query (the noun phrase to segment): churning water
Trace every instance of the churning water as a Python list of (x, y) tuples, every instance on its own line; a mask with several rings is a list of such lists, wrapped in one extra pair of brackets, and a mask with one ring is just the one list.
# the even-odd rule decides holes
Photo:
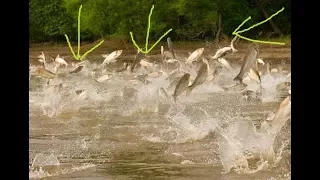
[[(240, 70), (239, 65), (232, 64), (235, 70), (231, 71), (224, 68), (213, 82), (206, 82), (200, 86), (195, 88), (189, 96), (182, 95), (178, 97), (177, 103), (174, 103), (172, 96), (174, 88), (166, 88), (171, 84), (165, 74), (155, 77), (147, 77), (146, 81), (140, 81), (132, 78), (140, 72), (132, 72), (110, 73), (109, 79), (100, 83), (94, 80), (100, 76), (92, 73), (95, 64), (89, 63), (77, 74), (67, 74), (73, 69), (61, 68), (57, 78), (51, 80), (49, 86), (43, 77), (31, 76), (30, 81), (29, 95), (30, 151), (29, 178), (36, 178), (56, 179), (65, 178), (90, 179), (160, 179), (191, 180), (219, 179), (223, 180), (242, 179), (291, 179), (291, 149), (290, 118), (276, 128), (268, 125), (267, 118), (276, 112), (283, 97), (279, 97), (280, 92), (276, 90), (277, 85), (286, 81), (286, 74), (279, 73), (265, 74), (261, 76), (262, 91), (259, 97), (244, 98), (238, 90), (231, 90), (226, 91), (224, 87), (231, 86), (236, 83), (232, 80)], [(254, 90), (257, 85), (251, 81), (248, 86)], [(161, 86), (165, 89), (169, 98), (160, 90)]]

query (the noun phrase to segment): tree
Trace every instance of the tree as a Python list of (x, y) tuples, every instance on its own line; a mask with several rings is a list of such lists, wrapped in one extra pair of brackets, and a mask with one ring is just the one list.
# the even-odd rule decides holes
[[(270, 4), (272, 2), (269, 0), (253, 0), (254, 3), (258, 6), (262, 13), (265, 19), (269, 18), (270, 17), (268, 12), (265, 9), (266, 4)], [(282, 35), (283, 34), (276, 24), (274, 22), (271, 18), (269, 21), (268, 21), (275, 34), (280, 35)]]
[(220, 33), (224, 33), (222, 31), (222, 10), (223, 12), (222, 5), (222, 0), (217, 0), (217, 6), (218, 22), (218, 31), (216, 35), (216, 44), (220, 43), (219, 42), (219, 39)]
[(72, 35), (76, 35), (72, 31), (72, 27), (77, 25), (73, 23), (73, 17), (68, 13), (66, 11), (62, 4), (62, 0), (48, 0), (44, 1), (38, 0), (30, 0), (29, 4), (30, 8), (29, 7), (30, 39), (33, 40), (55, 40), (64, 39), (64, 34), (67, 33)]

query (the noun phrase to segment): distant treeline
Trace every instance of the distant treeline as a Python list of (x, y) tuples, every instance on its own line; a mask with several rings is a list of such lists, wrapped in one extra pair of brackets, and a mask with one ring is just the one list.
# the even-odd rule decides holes
[(155, 5), (152, 16), (151, 25), (150, 39), (156, 40), (165, 32), (171, 28), (173, 29), (169, 34), (172, 40), (204, 40), (213, 41), (217, 38), (231, 37), (233, 31), (244, 20), (250, 16), (252, 17), (241, 30), (265, 19), (283, 7), (286, 9), (270, 21), (243, 34), (244, 36), (252, 38), (267, 38), (287, 35), (291, 34), (291, 0), (29, 0), (30, 42), (58, 42), (65, 41), (64, 33), (67, 34), (72, 41), (77, 41), (77, 18), (80, 5), (83, 5), (81, 16), (81, 35), (82, 41), (93, 41), (102, 38), (117, 38), (126, 40), (130, 39), (129, 31), (132, 31), (137, 41), (144, 42), (146, 33), (148, 16), (152, 5)]

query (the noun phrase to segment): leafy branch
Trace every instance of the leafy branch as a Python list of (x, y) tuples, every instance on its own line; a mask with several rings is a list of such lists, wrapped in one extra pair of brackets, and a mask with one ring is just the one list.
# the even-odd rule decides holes
[(272, 18), (277, 15), (284, 10), (284, 7), (278, 11), (265, 20), (255, 24), (246, 29), (239, 31), (238, 31), (247, 21), (251, 19), (251, 16), (250, 16), (245, 20), (236, 28), (232, 34), (233, 35), (235, 35), (240, 38), (250, 41), (260, 43), (270, 44), (285, 45), (285, 43), (278, 42), (264, 41), (251, 39), (240, 35), (239, 34), (250, 30), (251, 29), (260, 25), (268, 21)]
[(66, 39), (71, 52), (73, 56), (76, 60), (81, 60), (85, 57), (91, 52), (98, 47), (105, 41), (103, 40), (96, 45), (92, 48), (86, 52), (81, 56), (80, 53), (80, 20), (82, 5), (81, 5), (79, 9), (78, 18), (78, 43), (77, 56), (75, 53), (73, 49), (72, 48), (71, 44), (67, 35), (65, 34)]
[(147, 33), (146, 37), (145, 50), (141, 50), (143, 49), (139, 47), (135, 41), (133, 37), (133, 34), (130, 30), (130, 33), (131, 39), (135, 47), (141, 52), (145, 54), (149, 53), (161, 40), (163, 38), (171, 31), (172, 31), (172, 28), (170, 29), (165, 33), (156, 41), (154, 45), (153, 44), (149, 50), (148, 47), (148, 43), (149, 35), (151, 24), (151, 17), (154, 7), (154, 6), (153, 4), (148, 17), (148, 22)]

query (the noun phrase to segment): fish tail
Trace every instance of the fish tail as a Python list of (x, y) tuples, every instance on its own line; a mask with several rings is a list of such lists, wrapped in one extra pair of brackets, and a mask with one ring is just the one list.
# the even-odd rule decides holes
[(236, 80), (240, 81), (241, 85), (242, 83), (242, 77), (239, 75), (241, 74), (237, 75), (234, 79), (234, 81), (238, 81)]

